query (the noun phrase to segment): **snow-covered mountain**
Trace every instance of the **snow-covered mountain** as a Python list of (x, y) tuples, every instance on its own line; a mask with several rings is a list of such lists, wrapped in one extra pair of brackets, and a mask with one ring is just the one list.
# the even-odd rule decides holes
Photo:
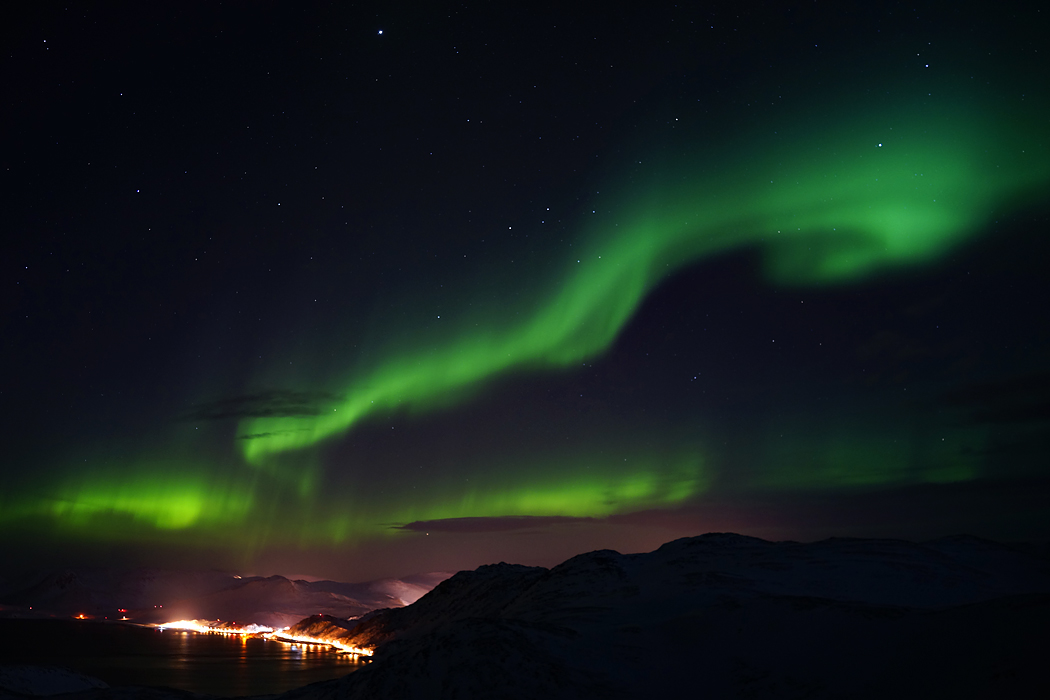
[(325, 580), (310, 582), (311, 590), (330, 592), (361, 600), (380, 600), (391, 601), (386, 607), (393, 607), (407, 605), (413, 603), (440, 583), (452, 575), (447, 572), (432, 572), (399, 578), (386, 578), (360, 583), (343, 583)]
[(670, 542), (652, 553), (625, 555), (606, 550), (579, 555), (551, 569), (498, 564), (455, 575), (409, 607), (376, 612), (355, 623), (333, 624), (329, 630), (349, 644), (376, 647), (373, 664), (340, 680), (317, 684), (286, 694), (285, 699), (476, 697), (526, 698), (745, 697), (758, 698), (1017, 697), (1035, 684), (1049, 690), (1050, 681), (1041, 673), (1050, 621), (1050, 561), (1039, 554), (969, 537), (948, 538), (920, 544), (891, 540), (833, 539), (814, 543), (772, 542), (730, 534), (713, 534)]
[(0, 606), (5, 614), (36, 615), (74, 616), (80, 614), (101, 619), (118, 619), (125, 616), (137, 622), (162, 622), (181, 619), (210, 619), (284, 627), (312, 614), (354, 617), (378, 608), (399, 607), (413, 602), (450, 574), (440, 572), (399, 579), (383, 579), (361, 583), (291, 580), (280, 576), (244, 578), (216, 571), (180, 571), (156, 569), (100, 569), (54, 571), (11, 586), (0, 592)]
[[(792, 698), (957, 698), (1050, 697), (1050, 679), (1044, 671), (1050, 615), (1050, 558), (1045, 547), (1010, 546), (968, 537), (947, 538), (919, 544), (896, 540), (834, 539), (814, 543), (772, 542), (730, 534), (711, 534), (673, 541), (650, 553), (624, 555), (607, 549), (579, 555), (551, 569), (499, 563), (456, 574), (407, 607), (378, 610), (351, 621), (342, 615), (315, 615), (295, 625), (299, 633), (337, 638), (350, 645), (376, 648), (372, 663), (341, 679), (310, 685), (280, 696), (281, 700), (361, 700), (365, 698), (607, 698), (690, 697), (771, 699)], [(243, 586), (281, 592), (283, 600), (317, 593), (361, 600), (363, 590), (394, 599), (400, 585), (387, 581), (342, 588), (331, 582), (294, 592), (300, 581), (254, 579)], [(110, 700), (127, 697), (182, 698), (182, 690), (97, 687), (66, 696), (70, 700)], [(220, 599), (234, 588), (213, 592)]]

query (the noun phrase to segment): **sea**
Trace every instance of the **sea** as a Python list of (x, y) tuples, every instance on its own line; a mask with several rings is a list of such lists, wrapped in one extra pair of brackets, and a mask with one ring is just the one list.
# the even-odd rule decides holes
[(0, 619), (0, 665), (38, 665), (64, 667), (100, 679), (112, 686), (163, 686), (223, 697), (262, 695), (279, 693), (312, 683), (344, 676), (361, 668), (366, 662), (323, 645), (294, 644), (259, 638), (146, 628), (124, 624), (89, 621), (39, 619)]

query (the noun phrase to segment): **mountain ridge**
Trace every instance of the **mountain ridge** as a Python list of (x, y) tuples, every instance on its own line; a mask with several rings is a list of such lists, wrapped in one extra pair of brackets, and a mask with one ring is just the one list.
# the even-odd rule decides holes
[[(286, 693), (284, 700), (443, 697), (565, 698), (671, 696), (702, 691), (715, 697), (926, 697), (950, 689), (957, 697), (983, 697), (1048, 682), (1038, 677), (1037, 639), (1050, 619), (1050, 561), (1019, 548), (970, 537), (947, 538), (921, 543), (884, 539), (840, 538), (808, 543), (767, 541), (727, 532), (670, 541), (650, 553), (630, 554), (599, 550), (578, 555), (552, 568), (499, 564), (457, 573), (411, 606), (375, 612), (338, 632), (342, 643), (376, 649), (371, 665), (351, 675)], [(924, 664), (926, 658), (938, 659), (942, 666)]]
[[(344, 677), (285, 692), (279, 700), (362, 700), (374, 698), (624, 698), (697, 695), (759, 699), (826, 698), (1028, 697), (1050, 692), (1050, 680), (1042, 673), (1045, 631), (1050, 625), (1050, 559), (1039, 546), (1009, 545), (963, 535), (922, 542), (886, 539), (834, 538), (809, 543), (768, 541), (731, 533), (713, 533), (670, 541), (650, 552), (629, 554), (604, 549), (580, 554), (550, 568), (498, 563), (454, 574), (408, 606), (380, 608), (353, 619), (317, 613), (292, 625), (292, 632), (374, 650), (371, 663)], [(136, 696), (131, 688), (94, 688), (66, 696), (70, 700), (105, 700)], [(251, 580), (259, 587), (295, 588), (308, 582), (271, 579)], [(186, 697), (182, 691), (147, 689), (158, 700)], [(325, 595), (340, 595), (333, 585), (322, 585)]]
[(444, 572), (420, 574), (400, 579), (387, 578), (357, 583), (295, 580), (280, 576), (239, 576), (217, 571), (193, 571), (144, 568), (125, 569), (85, 568), (39, 573), (8, 584), (0, 594), (0, 615), (70, 617), (80, 615), (97, 619), (126, 620), (141, 623), (160, 623), (183, 619), (204, 619), (282, 627), (317, 613), (343, 617), (359, 616), (377, 608), (403, 606), (415, 601), (437, 582), (451, 575)]

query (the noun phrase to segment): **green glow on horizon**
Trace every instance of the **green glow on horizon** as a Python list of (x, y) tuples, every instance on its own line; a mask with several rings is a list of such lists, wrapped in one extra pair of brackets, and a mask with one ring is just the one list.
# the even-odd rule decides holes
[(205, 524), (215, 525), (227, 522), (239, 522), (247, 516), (252, 504), (251, 492), (233, 490), (210, 484), (205, 480), (182, 475), (172, 478), (141, 472), (132, 477), (118, 480), (114, 483), (88, 483), (81, 486), (61, 490), (51, 505), (52, 515), (73, 523), (84, 523), (101, 514), (111, 514), (129, 517), (164, 530), (177, 530)]
[[(437, 471), (429, 479), (398, 476), (358, 484), (321, 484), (315, 493), (302, 494), (279, 479), (242, 467), (242, 479), (209, 477), (216, 468), (149, 462), (118, 470), (90, 470), (11, 501), (0, 496), (0, 526), (33, 519), (52, 523), (65, 534), (96, 541), (171, 540), (196, 541), (235, 549), (247, 556), (263, 547), (292, 545), (303, 548), (357, 543), (405, 534), (398, 526), (417, 521), (518, 516), (550, 516), (593, 518), (691, 504), (710, 491), (717, 473), (698, 448), (672, 447), (660, 454), (606, 448), (602, 457), (585, 450), (469, 464), (454, 478)], [(910, 439), (899, 439), (909, 431), (896, 424), (868, 420), (861, 432), (851, 420), (792, 418), (755, 430), (764, 435), (751, 462), (750, 489), (838, 491), (928, 483), (951, 483), (979, 477), (986, 440), (982, 433), (958, 428), (948, 421)]]
[[(290, 545), (302, 548), (359, 543), (406, 534), (399, 526), (417, 521), (518, 516), (555, 516), (594, 519), (651, 509), (673, 508), (694, 502), (711, 491), (719, 465), (710, 465), (702, 449), (670, 446), (655, 454), (607, 445), (598, 456), (590, 449), (466, 464), (453, 477), (439, 470), (426, 479), (397, 474), (357, 483), (327, 482), (305, 495), (279, 478), (241, 466), (240, 478), (208, 476), (223, 471), (211, 466), (144, 462), (119, 470), (93, 468), (11, 499), (14, 493), (0, 495), (0, 528), (23, 522), (49, 522), (64, 536), (96, 541), (173, 541), (223, 547), (247, 557), (265, 547)], [(908, 432), (896, 424), (859, 421), (866, 431), (857, 430), (855, 420), (801, 418), (754, 428), (763, 435), (750, 465), (749, 487), (786, 492), (802, 490), (835, 491), (925, 483), (950, 483), (979, 477), (984, 435), (957, 428), (949, 421), (910, 439), (897, 439)]]
[(209, 478), (179, 465), (153, 465), (124, 471), (106, 470), (60, 481), (46, 496), (5, 506), (5, 517), (44, 517), (77, 528), (88, 528), (100, 520), (128, 521), (160, 530), (178, 530), (243, 522), (253, 509), (254, 497), (250, 488)]
[(354, 508), (341, 508), (318, 520), (313, 519), (304, 524), (305, 541), (315, 537), (337, 543), (365, 536), (396, 535), (402, 532), (395, 527), (412, 522), (450, 519), (519, 516), (560, 516), (582, 518), (598, 518), (645, 509), (677, 506), (708, 491), (710, 479), (698, 454), (683, 453), (669, 458), (634, 457), (625, 464), (583, 457), (561, 457), (534, 464), (503, 465), (497, 472), (451, 483), (446, 479), (419, 485), (426, 487), (418, 490), (409, 484), (385, 497), (375, 495), (367, 502), (355, 502)]
[(755, 247), (762, 251), (770, 280), (790, 284), (825, 284), (858, 280), (880, 270), (929, 263), (971, 238), (996, 211), (1019, 205), (1050, 180), (1050, 154), (1045, 153), (1046, 128), (979, 112), (963, 100), (934, 102), (924, 99), (914, 104), (859, 106), (854, 116), (821, 112), (821, 118), (781, 126), (799, 132), (791, 139), (763, 135), (750, 140), (748, 153), (726, 158), (720, 170), (709, 163), (684, 168), (663, 184), (624, 186), (619, 207), (585, 232), (583, 248), (569, 260), (544, 297), (537, 298), (518, 324), (508, 326), (498, 318), (473, 319), (449, 340), (407, 347), (337, 387), (346, 398), (331, 405), (320, 416), (256, 418), (242, 422), (239, 433), (261, 436), (241, 443), (244, 456), (253, 465), (264, 466), (273, 454), (305, 448), (344, 432), (372, 413), (401, 409), (426, 410), (451, 403), (495, 376), (517, 369), (568, 367), (606, 351), (651, 289), (670, 274), (707, 256), (738, 247)]
[(133, 539), (144, 533), (220, 536), (233, 547), (288, 543), (308, 546), (320, 543), (337, 543), (398, 534), (396, 526), (415, 521), (453, 518), (550, 515), (593, 518), (648, 508), (674, 506), (707, 490), (709, 480), (698, 453), (684, 452), (668, 457), (633, 456), (621, 464), (584, 456), (552, 458), (537, 464), (513, 464), (480, 471), (468, 480), (409, 483), (370, 489), (368, 495), (348, 493), (336, 499), (304, 498), (281, 488), (279, 483), (251, 486), (233, 481), (211, 480), (191, 470), (176, 467), (150, 474), (145, 466), (127, 471), (103, 471), (65, 481), (37, 498), (20, 498), (17, 503), (4, 504), (0, 522), (40, 517), (89, 539)]
[(980, 455), (986, 447), (986, 437), (982, 431), (943, 426), (937, 432), (945, 437), (930, 436), (923, 440), (900, 439), (909, 432), (906, 427), (887, 430), (869, 426), (867, 434), (826, 423), (821, 431), (778, 428), (766, 439), (767, 452), (762, 461), (764, 468), (752, 482), (753, 486), (778, 490), (853, 489), (927, 483), (950, 483), (970, 480), (979, 477), (982, 461)]

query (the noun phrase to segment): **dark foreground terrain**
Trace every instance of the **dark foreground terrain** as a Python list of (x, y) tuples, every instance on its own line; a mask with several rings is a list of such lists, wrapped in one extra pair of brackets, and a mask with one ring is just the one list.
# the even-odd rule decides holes
[[(948, 538), (920, 544), (893, 540), (835, 539), (813, 543), (771, 542), (730, 534), (712, 534), (670, 542), (652, 553), (627, 555), (604, 550), (579, 555), (551, 569), (499, 564), (457, 574), (410, 606), (376, 612), (355, 624), (321, 618), (303, 622), (315, 632), (376, 650), (372, 664), (343, 678), (301, 688), (280, 696), (283, 700), (393, 698), (623, 698), (701, 696), (715, 698), (975, 698), (1037, 696), (1050, 692), (1050, 678), (1043, 672), (1050, 621), (1050, 562), (1044, 552), (966, 537)], [(190, 697), (174, 690), (84, 687), (65, 698)], [(0, 697), (20, 697), (32, 687), (1, 684)]]

